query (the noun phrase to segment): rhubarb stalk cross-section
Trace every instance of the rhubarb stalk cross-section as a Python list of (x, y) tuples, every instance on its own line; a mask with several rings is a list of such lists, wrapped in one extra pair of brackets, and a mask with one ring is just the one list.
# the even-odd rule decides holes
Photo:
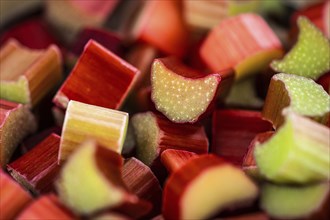
[(55, 96), (53, 102), (60, 107), (66, 109), (70, 100), (73, 100), (103, 107), (115, 109), (119, 109), (123, 103), (135, 80), (140, 71), (96, 42), (91, 39), (86, 45), (84, 50), (76, 65), (72, 71)]
[(66, 159), (71, 152), (87, 138), (93, 138), (101, 144), (119, 153), (121, 153), (125, 137), (128, 124), (128, 113), (87, 104), (70, 100), (66, 113), (61, 138), (59, 156), (58, 158), (60, 162)]

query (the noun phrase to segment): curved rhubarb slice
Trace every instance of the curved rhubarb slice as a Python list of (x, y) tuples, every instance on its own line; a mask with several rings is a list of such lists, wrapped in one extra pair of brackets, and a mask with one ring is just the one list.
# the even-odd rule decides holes
[(232, 207), (253, 201), (258, 196), (258, 190), (256, 185), (246, 176), (242, 170), (236, 167), (214, 155), (211, 154), (207, 155), (202, 155), (187, 161), (187, 163), (173, 173), (165, 184), (163, 198), (163, 214), (165, 219), (205, 219), (226, 208)]
[(98, 145), (93, 141), (86, 141), (73, 154), (62, 169), (60, 176), (56, 184), (58, 193), (61, 201), (73, 211), (80, 214), (91, 214), (101, 210), (120, 207), (126, 204), (131, 208), (142, 203), (147, 205), (145, 206), (141, 206), (141, 210), (148, 212), (151, 208), (149, 203), (138, 199), (135, 195), (128, 193), (125, 185), (121, 177), (121, 171), (123, 160), (119, 154), (113, 151)]
[(301, 186), (302, 187), (294, 186), (285, 186), (275, 185), (267, 183), (261, 187), (261, 208), (266, 211), (269, 216), (276, 219), (315, 219), (313, 218), (307, 218), (309, 217), (321, 209), (326, 200), (329, 195), (329, 183), (320, 183), (311, 185)]
[(236, 74), (236, 78), (239, 79), (262, 70), (274, 59), (281, 57), (283, 53), (281, 43), (276, 35), (264, 20), (259, 16), (255, 14), (242, 14), (224, 20), (216, 27), (212, 30), (201, 47), (200, 54), (205, 63), (214, 71), (217, 71), (230, 68), (234, 69)]
[(0, 98), (21, 103), (28, 103), (34, 106), (58, 84), (62, 77), (61, 54), (57, 46), (53, 45), (49, 46), (46, 50), (32, 50), (20, 45), (17, 41), (12, 39), (7, 42), (1, 49), (0, 54), (1, 69), (0, 80)]
[(327, 123), (330, 110), (330, 96), (323, 88), (312, 80), (305, 77), (281, 73), (283, 74), (277, 74), (272, 77), (262, 112), (263, 117), (271, 121), (276, 129), (278, 127), (283, 123), (283, 115), (291, 111), (303, 116), (309, 117), (323, 124)]
[(161, 115), (157, 115), (151, 112), (147, 112), (134, 115), (131, 120), (136, 138), (137, 144), (137, 157), (144, 163), (149, 166), (157, 159), (161, 152), (167, 149), (177, 149), (191, 151), (199, 154), (208, 152), (208, 140), (203, 127), (196, 124), (176, 124), (170, 121)]
[(196, 122), (203, 114), (211, 110), (219, 88), (221, 80), (229, 80), (233, 78), (233, 73), (229, 71), (219, 72), (214, 74), (206, 75), (195, 71), (182, 64), (177, 60), (173, 58), (162, 58), (160, 59), (155, 59), (152, 66), (151, 81), (152, 88), (151, 93), (152, 99), (155, 104), (156, 109), (164, 114), (171, 121), (179, 123), (183, 123), (187, 122), (192, 123)]
[(121, 153), (128, 125), (128, 113), (110, 109), (100, 107), (74, 101), (70, 101), (66, 113), (64, 123), (62, 130), (62, 135), (60, 145), (59, 158), (58, 156), (59, 162), (65, 160), (72, 151), (87, 138), (93, 138), (98, 141), (102, 145), (115, 151)]
[(297, 43), (294, 46), (285, 56), (282, 60), (276, 60), (271, 63), (271, 67), (277, 72), (281, 72), (308, 77), (314, 79), (316, 79), (324, 73), (330, 70), (330, 43), (329, 41), (318, 28), (313, 25), (307, 18), (303, 17), (299, 17), (297, 22), (300, 30)]
[(292, 113), (286, 116), (286, 121), (270, 139), (262, 144), (256, 146), (255, 149), (254, 154), (258, 169), (265, 178), (274, 182), (281, 183), (305, 183), (317, 181), (330, 180), (330, 138), (330, 130), (325, 126), (319, 124), (307, 118)]
[(108, 108), (119, 109), (127, 96), (139, 72), (140, 71), (96, 42), (91, 39), (86, 45), (84, 51), (78, 61), (74, 68), (55, 96), (53, 102), (60, 107), (66, 109), (69, 101), (73, 100)]
[(34, 132), (37, 128), (37, 124), (34, 116), (26, 105), (15, 103), (0, 99), (0, 160), (0, 167), (4, 167), (9, 161), (16, 148), (21, 141), (28, 135)]

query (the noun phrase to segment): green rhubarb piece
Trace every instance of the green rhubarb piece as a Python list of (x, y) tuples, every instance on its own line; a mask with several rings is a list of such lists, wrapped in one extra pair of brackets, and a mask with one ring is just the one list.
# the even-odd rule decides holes
[(330, 109), (330, 96), (323, 88), (312, 80), (305, 77), (281, 73), (272, 77), (264, 107), (262, 112), (263, 116), (273, 122), (274, 126), (277, 127), (283, 123), (283, 113), (291, 111), (303, 116), (309, 117), (323, 124), (327, 122)]
[(307, 18), (303, 17), (298, 17), (298, 26), (300, 31), (297, 42), (294, 47), (290, 50), (282, 60), (276, 60), (271, 63), (271, 66), (275, 71), (280, 72), (308, 77), (314, 79), (316, 79), (324, 73), (330, 70), (330, 45), (329, 41), (318, 28), (311, 23)]
[(329, 192), (329, 183), (318, 183), (320, 184), (309, 185), (300, 187), (296, 186), (282, 186), (271, 184), (266, 184), (262, 186), (261, 193), (261, 207), (270, 217), (278, 219), (288, 219), (307, 218), (312, 214), (320, 210), (322, 206), (326, 200)]
[(254, 153), (258, 169), (263, 177), (271, 181), (279, 183), (297, 183), (302, 184), (317, 181), (330, 180), (330, 131), (327, 127), (317, 123), (312, 120), (293, 113), (287, 115), (284, 123), (270, 139), (262, 144), (256, 145)]

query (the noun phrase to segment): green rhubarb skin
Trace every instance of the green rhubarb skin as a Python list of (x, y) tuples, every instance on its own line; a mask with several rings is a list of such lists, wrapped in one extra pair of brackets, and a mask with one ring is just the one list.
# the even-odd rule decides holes
[(328, 93), (324, 90), (322, 86), (319, 85), (312, 80), (304, 77), (286, 74), (276, 74), (273, 79), (282, 81), (285, 85), (285, 87), (289, 94), (290, 100), (290, 110), (291, 110), (301, 115), (308, 116), (322, 116), (330, 112), (330, 97)]
[[(254, 153), (257, 165), (262, 176), (268, 180), (278, 183), (294, 183), (303, 184), (318, 181), (324, 181), (329, 180), (330, 166), (330, 143), (329, 139), (330, 133), (328, 128), (324, 126), (305, 118), (298, 116), (288, 115), (285, 122), (280, 129), (266, 142), (256, 146)], [(298, 121), (296, 117), (300, 118)]]
[(303, 17), (298, 17), (298, 25), (300, 32), (298, 37), (298, 41), (294, 47), (290, 51), (282, 60), (276, 60), (271, 63), (271, 66), (275, 71), (280, 72), (308, 77), (314, 79), (316, 79), (324, 73), (330, 70), (330, 42), (317, 27), (312, 24), (307, 18)]
[(274, 218), (283, 219), (294, 219), (307, 217), (311, 214), (316, 211), (321, 207), (325, 200), (328, 195), (329, 189), (329, 183), (320, 183), (322, 184), (309, 185), (301, 187), (293, 186), (282, 186), (270, 184), (266, 184), (262, 186), (261, 193), (261, 208), (266, 211), (268, 215)]

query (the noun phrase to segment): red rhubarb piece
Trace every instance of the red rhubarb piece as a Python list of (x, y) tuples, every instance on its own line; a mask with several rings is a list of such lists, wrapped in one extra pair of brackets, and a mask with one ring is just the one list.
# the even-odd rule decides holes
[(62, 108), (67, 108), (68, 102), (72, 100), (83, 102), (89, 104), (115, 109), (120, 108), (124, 101), (133, 84), (135, 79), (139, 73), (139, 70), (132, 66), (122, 59), (106, 49), (95, 41), (90, 40), (85, 47), (85, 49), (74, 68), (55, 96), (53, 102), (58, 106)]
[(179, 169), (189, 160), (193, 158), (197, 157), (197, 154), (192, 152), (180, 150), (168, 149), (161, 154), (161, 160), (162, 164), (166, 167), (169, 173), (173, 173), (175, 171)]

